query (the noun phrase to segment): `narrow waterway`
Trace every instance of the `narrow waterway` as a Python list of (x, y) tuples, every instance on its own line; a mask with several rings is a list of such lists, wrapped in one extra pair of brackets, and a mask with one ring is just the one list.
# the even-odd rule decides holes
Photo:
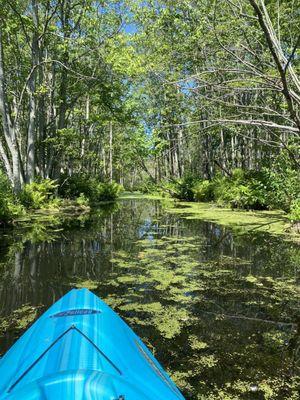
[(230, 229), (213, 223), (185, 218), (179, 214), (166, 213), (160, 200), (133, 200), (127, 199), (105, 208), (100, 208), (89, 217), (61, 229), (45, 229), (39, 224), (33, 230), (0, 232), (0, 314), (1, 322), (0, 353), (4, 353), (36, 317), (73, 287), (88, 287), (108, 303), (124, 318), (151, 349), (182, 390), (187, 399), (297, 399), (299, 395), (300, 347), (300, 308), (299, 270), (300, 250), (296, 244), (286, 241), (282, 237), (260, 232), (237, 235)]

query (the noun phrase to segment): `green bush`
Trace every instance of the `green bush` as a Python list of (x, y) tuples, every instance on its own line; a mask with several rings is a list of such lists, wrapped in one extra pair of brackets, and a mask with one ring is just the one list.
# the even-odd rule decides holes
[(171, 196), (181, 200), (194, 201), (215, 201), (219, 204), (229, 206), (236, 208), (261, 210), (270, 209), (281, 209), (289, 213), (292, 205), (295, 209), (294, 201), (300, 197), (300, 172), (287, 163), (280, 160), (280, 162), (274, 162), (273, 168), (263, 168), (261, 171), (236, 169), (233, 170), (231, 176), (216, 175), (212, 181), (204, 180), (198, 180), (192, 176), (187, 176), (182, 179), (173, 181), (163, 184), (164, 190), (168, 192)]
[(282, 209), (288, 213), (294, 200), (300, 197), (300, 175), (299, 171), (288, 168), (285, 170), (267, 170), (269, 185), (270, 187), (268, 191), (268, 203), (271, 208), (277, 208)]
[(166, 187), (172, 197), (182, 200), (191, 201), (195, 200), (194, 199), (194, 195), (193, 188), (197, 179), (194, 176), (190, 175), (186, 175), (186, 176), (180, 179), (174, 180), (169, 183)]
[(134, 190), (138, 191), (145, 194), (154, 193), (158, 191), (158, 187), (156, 183), (149, 177), (146, 178), (146, 179), (134, 188)]
[(87, 199), (92, 202), (105, 201), (111, 201), (115, 200), (123, 188), (115, 182), (111, 183), (106, 183), (100, 182), (96, 179), (89, 176), (85, 174), (74, 174), (71, 176), (62, 175), (61, 178), (60, 176), (58, 193), (62, 198), (76, 199), (81, 196), (83, 196)]
[(258, 209), (268, 209), (268, 189), (266, 176), (260, 172), (252, 171), (244, 171), (240, 169), (236, 169), (232, 171), (232, 176), (228, 177), (218, 176), (214, 178), (214, 197), (218, 203), (222, 204), (229, 205), (233, 208)]
[(26, 208), (31, 209), (39, 209), (45, 207), (51, 203), (51, 201), (54, 201), (54, 196), (57, 185), (55, 181), (48, 179), (44, 179), (38, 182), (34, 182), (25, 185), (19, 196), (21, 204), (25, 206)]
[(9, 181), (2, 171), (0, 169), (0, 224), (6, 224), (10, 223), (14, 219), (22, 214), (23, 214), (24, 210), (22, 206), (18, 202), (14, 195)]
[(208, 201), (212, 201), (214, 198), (214, 183), (208, 180), (202, 180), (204, 181), (199, 181), (195, 183), (192, 189), (194, 196), (195, 201), (203, 202)]
[(64, 174), (60, 176), (59, 182), (58, 193), (61, 197), (70, 199), (74, 199), (78, 198), (82, 193), (86, 198), (91, 199), (94, 197), (96, 190), (97, 183), (96, 180), (90, 177), (85, 174), (81, 174), (77, 173), (79, 174), (74, 174), (70, 176)]
[(300, 197), (292, 202), (290, 211), (289, 218), (293, 223), (297, 223), (300, 222)]
[(122, 186), (114, 182), (110, 183), (99, 183), (96, 187), (96, 201), (112, 201), (116, 199), (122, 190)]

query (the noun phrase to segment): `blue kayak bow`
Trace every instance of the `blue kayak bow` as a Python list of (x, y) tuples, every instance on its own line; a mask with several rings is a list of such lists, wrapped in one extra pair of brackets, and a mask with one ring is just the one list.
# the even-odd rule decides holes
[(50, 308), (35, 322), (11, 348), (0, 361), (0, 399), (13, 400), (53, 399), (104, 400), (184, 400), (182, 395), (166, 373), (147, 348), (138, 337), (118, 315), (101, 300), (87, 289), (73, 289)]

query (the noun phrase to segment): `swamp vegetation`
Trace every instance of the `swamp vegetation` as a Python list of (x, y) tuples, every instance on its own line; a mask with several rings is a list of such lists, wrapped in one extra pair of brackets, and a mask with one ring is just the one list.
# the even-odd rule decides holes
[(300, 64), (299, 7), (294, 0), (200, 0), (110, 0), (106, 1), (36, 0), (0, 0), (0, 353), (4, 352), (38, 316), (72, 287), (88, 287), (110, 304), (136, 331), (168, 370), (188, 400), (297, 400), (300, 392), (300, 292), (299, 288), (300, 178)]
[(125, 194), (122, 200), (97, 209), (77, 220), (73, 217), (52, 228), (31, 227), (4, 231), (0, 249), (1, 353), (5, 351), (37, 316), (72, 287), (88, 287), (110, 304), (136, 331), (168, 370), (187, 398), (192, 400), (199, 399), (297, 399), (300, 387), (300, 356), (299, 273), (300, 257), (299, 246), (287, 237), (267, 230), (273, 224), (272, 218), (255, 218), (250, 225), (251, 216), (247, 216), (243, 229), (229, 221), (224, 225), (205, 220), (205, 213), (187, 212), (189, 204), (174, 204), (167, 200), (153, 200), (146, 196)]
[[(59, 208), (60, 199), (79, 200), (79, 205), (115, 198), (119, 190), (115, 182), (127, 190), (162, 191), (184, 200), (212, 201), (235, 208), (256, 209), (283, 209), (289, 216), (298, 231), (300, 215), (299, 137), (300, 133), (299, 26), (299, 11), (295, 1), (262, 0), (184, 1), (160, 0), (156, 1), (116, 0), (97, 2), (90, 0), (79, 2), (56, 0), (28, 0), (4, 1), (0, 2), (0, 207), (0, 222), (11, 224), (26, 209), (44, 208), (49, 202)], [(8, 179), (3, 183), (2, 174)]]

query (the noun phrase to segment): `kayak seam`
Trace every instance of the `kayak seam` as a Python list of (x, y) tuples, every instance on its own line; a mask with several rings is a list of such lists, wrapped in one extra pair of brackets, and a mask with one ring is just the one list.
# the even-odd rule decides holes
[(103, 351), (86, 335), (80, 330), (75, 326), (74, 325), (74, 329), (78, 332), (95, 347), (96, 350), (110, 363), (113, 367), (121, 376), (123, 375), (121, 370), (111, 361), (109, 357), (107, 357)]
[(74, 325), (73, 325), (69, 327), (69, 328), (56, 338), (54, 342), (52, 342), (50, 346), (46, 348), (46, 350), (27, 368), (15, 382), (11, 385), (7, 391), (7, 393), (10, 393), (23, 378), (43, 357), (59, 340), (71, 330), (75, 330), (80, 334), (102, 355), (121, 376), (123, 375), (121, 371), (105, 354), (92, 340), (79, 329)]
[(154, 373), (160, 378), (162, 382), (168, 386), (173, 392), (176, 396), (180, 398), (181, 394), (176, 386), (168, 378), (163, 372), (155, 363), (154, 361), (147, 353), (136, 339), (134, 339), (134, 341), (139, 351), (148, 363)]
[(52, 342), (50, 346), (46, 348), (46, 350), (29, 366), (21, 375), (9, 388), (7, 391), (7, 393), (11, 392), (14, 388), (24, 377), (43, 357), (59, 340), (71, 330), (75, 328), (73, 325), (70, 327), (60, 335), (56, 338), (54, 342)]

